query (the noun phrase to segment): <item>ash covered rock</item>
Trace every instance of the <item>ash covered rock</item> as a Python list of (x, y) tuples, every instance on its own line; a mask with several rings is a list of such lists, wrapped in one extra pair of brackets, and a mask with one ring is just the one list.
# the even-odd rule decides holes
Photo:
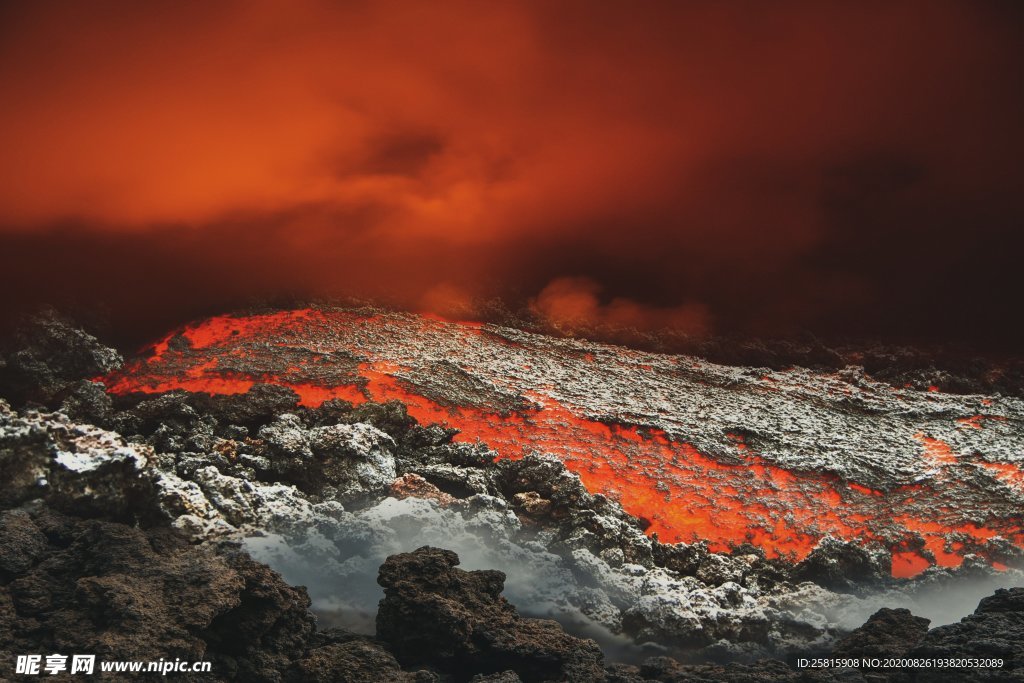
[(395, 452), (396, 444), (390, 436), (373, 426), (365, 423), (324, 425), (310, 428), (295, 414), (284, 413), (258, 431), (258, 436), (265, 445), (269, 472), (287, 481), (295, 482), (306, 492), (319, 493), (326, 487), (332, 487), (338, 500), (347, 503), (381, 496), (396, 477)]
[(0, 491), (0, 503), (9, 508), (37, 498), (50, 498), (61, 509), (116, 518), (132, 518), (153, 513), (148, 482), (136, 478), (135, 474), (147, 465), (150, 452), (148, 448), (128, 444), (118, 435), (90, 425), (71, 423), (64, 417), (30, 410), (20, 415), (0, 398), (0, 463), (7, 479)]
[(174, 458), (158, 455), (148, 444), (127, 442), (119, 435), (91, 425), (76, 424), (60, 413), (46, 413), (28, 410), (19, 415), (0, 399), (0, 461), (11, 476), (2, 490), (2, 499), (8, 507), (39, 498), (67, 513), (148, 525), (166, 523), (190, 533), (195, 539), (212, 539), (259, 532), (267, 528), (290, 529), (306, 526), (313, 515), (313, 503), (302, 497), (293, 485), (260, 483), (244, 466), (231, 463), (217, 450), (209, 454), (185, 452)]

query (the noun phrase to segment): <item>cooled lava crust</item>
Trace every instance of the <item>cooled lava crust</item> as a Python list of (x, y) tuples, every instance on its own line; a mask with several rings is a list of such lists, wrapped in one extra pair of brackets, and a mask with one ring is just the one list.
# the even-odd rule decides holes
[(1009, 397), (949, 394), (900, 388), (872, 380), (855, 368), (828, 375), (798, 368), (781, 371), (716, 365), (693, 357), (647, 353), (611, 345), (544, 336), (488, 324), (448, 321), (405, 313), (304, 309), (257, 315), (215, 317), (173, 332), (123, 369), (102, 379), (112, 393), (185, 391), (219, 394), (243, 393), (258, 382), (291, 387), (309, 407), (337, 398), (356, 404), (400, 399), (421, 423), (442, 423), (461, 431), (455, 440), (486, 442), (498, 458), (519, 458), (533, 451), (556, 456), (579, 475), (589, 490), (617, 499), (628, 512), (650, 523), (646, 531), (666, 543), (708, 541), (712, 550), (723, 551), (747, 541), (770, 556), (801, 560), (825, 535), (884, 546), (892, 552), (894, 576), (911, 577), (931, 565), (958, 566), (969, 552), (989, 558), (997, 568), (1011, 546), (1024, 546), (1024, 401)]

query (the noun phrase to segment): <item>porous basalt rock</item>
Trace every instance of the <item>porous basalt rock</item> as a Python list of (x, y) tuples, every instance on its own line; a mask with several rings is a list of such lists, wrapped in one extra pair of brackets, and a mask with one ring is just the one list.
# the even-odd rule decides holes
[(376, 683), (386, 681), (390, 683), (436, 683), (441, 679), (434, 673), (426, 670), (405, 671), (384, 645), (374, 639), (356, 635), (338, 635), (329, 633), (318, 638), (326, 643), (315, 648), (294, 666), (288, 678), (304, 683)]
[(398, 499), (402, 499), (412, 497), (433, 500), (443, 507), (451, 505), (456, 499), (452, 496), (443, 492), (436, 486), (417, 474), (409, 473), (397, 478), (392, 482), (389, 488), (389, 495)]
[(52, 401), (79, 380), (98, 376), (120, 368), (124, 361), (118, 352), (100, 343), (97, 339), (54, 311), (48, 309), (26, 319), (17, 331), (13, 339), (6, 342), (0, 352), (0, 386), (4, 387), (6, 397), (19, 403), (28, 400), (43, 402)]
[[(0, 513), (0, 578), (0, 661), (13, 661), (14, 655), (28, 652), (93, 653), (105, 658), (154, 661), (161, 658), (210, 661), (223, 680), (278, 681), (283, 671), (303, 655), (315, 628), (306, 591), (286, 585), (275, 572), (231, 548), (197, 548), (169, 529), (140, 530), (120, 523), (75, 519), (38, 507)], [(193, 680), (210, 680), (199, 675)]]
[(793, 579), (800, 581), (812, 581), (827, 588), (839, 591), (854, 591), (866, 585), (877, 585), (884, 584), (891, 574), (891, 557), (884, 548), (867, 548), (857, 543), (844, 541), (830, 537), (824, 537), (807, 557), (795, 566), (792, 573)]
[(513, 671), (524, 680), (596, 681), (603, 678), (601, 651), (595, 642), (568, 636), (555, 621), (524, 618), (500, 594), (504, 586), (505, 574), (495, 570), (466, 572), (457, 568), (459, 561), (455, 552), (424, 546), (414, 552), (390, 557), (381, 568), (378, 581), (386, 590), (377, 615), (377, 635), (387, 642), (400, 661), (407, 664), (426, 663), (464, 680), (474, 673)]
[[(958, 672), (959, 680), (971, 683), (978, 681), (1018, 681), (1024, 678), (1024, 586), (1008, 589), (999, 589), (992, 595), (981, 600), (975, 612), (956, 623), (934, 628), (924, 635), (919, 644), (908, 652), (908, 658), (971, 658), (1000, 659), (1005, 663), (1001, 670), (983, 669), (967, 669)], [(915, 681), (944, 681), (949, 679), (944, 672), (937, 670), (916, 672)]]
[(836, 657), (877, 658), (902, 657), (920, 642), (928, 631), (929, 619), (914, 616), (909, 610), (904, 608), (896, 609), (883, 608), (871, 616), (866, 623), (838, 642), (833, 652)]

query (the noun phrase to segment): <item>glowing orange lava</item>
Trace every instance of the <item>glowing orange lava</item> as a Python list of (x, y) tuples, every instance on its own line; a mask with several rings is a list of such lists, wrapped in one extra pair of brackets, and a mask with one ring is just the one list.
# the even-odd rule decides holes
[[(295, 390), (304, 406), (315, 407), (332, 398), (356, 403), (400, 400), (420, 423), (441, 423), (460, 429), (456, 440), (487, 443), (500, 458), (520, 458), (532, 452), (554, 455), (580, 476), (587, 489), (617, 499), (625, 510), (649, 522), (648, 533), (667, 543), (707, 540), (713, 550), (724, 551), (743, 542), (753, 543), (772, 557), (804, 558), (825, 535), (882, 544), (893, 552), (892, 574), (903, 577), (915, 575), (931, 565), (958, 566), (968, 552), (981, 552), (986, 542), (998, 535), (1024, 546), (1024, 532), (1018, 522), (995, 519), (983, 526), (959, 521), (939, 490), (923, 483), (882, 491), (820, 473), (789, 471), (765, 461), (738, 435), (730, 433), (743, 462), (722, 462), (659, 430), (607, 423), (580, 415), (543, 392), (529, 397), (536, 405), (503, 414), (470, 405), (447, 405), (426, 396), (401, 374), (408, 369), (400, 360), (380, 358), (331, 336), (332, 324), (375, 325), (375, 317), (344, 312), (309, 309), (243, 317), (217, 317), (184, 329), (154, 345), (149, 356), (102, 380), (113, 394), (156, 393), (177, 389), (218, 394), (241, 394), (257, 383), (279, 384)], [(310, 355), (305, 362), (275, 373), (246, 373), (235, 361), (300, 346)], [(378, 334), (418, 334), (427, 326), (446, 325), (468, 343), (485, 332), (479, 323), (459, 324), (407, 316)], [(943, 441), (918, 433), (922, 459), (938, 468), (956, 462), (959, 456)], [(310, 368), (334, 368), (338, 353), (353, 359), (351, 375), (327, 385)], [(1014, 465), (985, 462), (984, 467), (1009, 486), (1024, 488), (1024, 474)], [(981, 429), (980, 418), (965, 421), (965, 427)], [(586, 363), (595, 363), (594, 354), (586, 354)]]

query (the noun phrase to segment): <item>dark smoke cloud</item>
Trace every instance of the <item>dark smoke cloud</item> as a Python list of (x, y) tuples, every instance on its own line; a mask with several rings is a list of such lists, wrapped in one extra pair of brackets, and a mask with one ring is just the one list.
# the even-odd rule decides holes
[[(477, 301), (500, 297), (513, 307), (529, 305), (562, 327), (582, 312), (592, 324), (772, 335), (811, 330), (819, 334), (971, 342), (1010, 349), (1024, 340), (1024, 323), (1011, 311), (1022, 290), (1017, 273), (1024, 215), (1019, 122), (1024, 119), (1024, 6), (1015, 2), (773, 3), (336, 3), (22, 3), (0, 8), (0, 285), (5, 315), (47, 301), (105, 306), (125, 334), (154, 335), (183, 318), (246, 303), (255, 298), (362, 296), (415, 309), (472, 312)], [(567, 293), (586, 305), (571, 312)]]

